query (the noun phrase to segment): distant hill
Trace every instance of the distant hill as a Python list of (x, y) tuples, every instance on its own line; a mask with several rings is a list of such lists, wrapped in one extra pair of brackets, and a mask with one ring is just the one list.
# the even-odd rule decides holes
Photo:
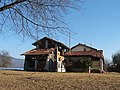
[(12, 63), (11, 68), (23, 68), (24, 66), (24, 59), (20, 59), (12, 57), (11, 60), (12, 60), (11, 63)]

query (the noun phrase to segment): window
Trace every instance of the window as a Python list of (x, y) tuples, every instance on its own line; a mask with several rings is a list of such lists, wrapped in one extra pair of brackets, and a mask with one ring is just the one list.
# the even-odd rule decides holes
[(36, 56), (33, 56), (32, 59), (35, 60), (36, 58)]
[(84, 51), (86, 51), (86, 48), (84, 48)]

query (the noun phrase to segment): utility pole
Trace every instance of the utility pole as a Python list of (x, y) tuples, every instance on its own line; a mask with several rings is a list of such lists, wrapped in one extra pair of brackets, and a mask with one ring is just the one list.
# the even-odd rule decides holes
[(69, 47), (70, 49), (71, 39), (71, 33), (69, 31)]
[[(36, 48), (39, 49), (39, 47), (38, 42), (39, 44), (38, 39), (39, 39), (38, 32), (38, 25), (36, 25), (36, 32), (37, 36), (36, 37), (37, 41), (37, 45)], [(36, 21), (38, 24), (38, 19)], [(38, 18), (38, 13), (37, 16)]]

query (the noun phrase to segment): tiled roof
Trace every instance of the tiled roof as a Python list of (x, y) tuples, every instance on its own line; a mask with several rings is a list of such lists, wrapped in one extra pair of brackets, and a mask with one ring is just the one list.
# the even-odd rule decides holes
[(101, 51), (91, 50), (89, 51), (69, 51), (65, 53), (65, 56), (91, 56), (101, 58), (103, 58), (103, 53)]
[(22, 54), (23, 55), (43, 55), (48, 54), (55, 49), (53, 48), (49, 49), (33, 49)]

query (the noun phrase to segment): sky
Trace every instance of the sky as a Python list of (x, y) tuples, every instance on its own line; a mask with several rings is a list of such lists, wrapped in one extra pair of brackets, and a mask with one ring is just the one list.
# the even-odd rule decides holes
[[(71, 47), (74, 46), (79, 43), (85, 44), (104, 51), (104, 54), (105, 58), (111, 61), (112, 60), (111, 56), (117, 51), (120, 50), (120, 10), (120, 0), (86, 0), (85, 2), (80, 4), (81, 7), (79, 11), (71, 10), (70, 9), (67, 15), (65, 15), (64, 19), (72, 31), (75, 32), (72, 36), (71, 34), (70, 42), (71, 40), (70, 45)], [(31, 44), (36, 41), (35, 40), (28, 38), (23, 42), (17, 35), (6, 36), (0, 35), (0, 51), (3, 50), (5, 50), (9, 52), (11, 56), (18, 58), (24, 58), (24, 56), (19, 55), (35, 47)], [(62, 35), (58, 37), (57, 40), (67, 45), (69, 45), (69, 37), (67, 36)], [(42, 38), (41, 36), (40, 38)], [(53, 39), (55, 39), (54, 37)]]

